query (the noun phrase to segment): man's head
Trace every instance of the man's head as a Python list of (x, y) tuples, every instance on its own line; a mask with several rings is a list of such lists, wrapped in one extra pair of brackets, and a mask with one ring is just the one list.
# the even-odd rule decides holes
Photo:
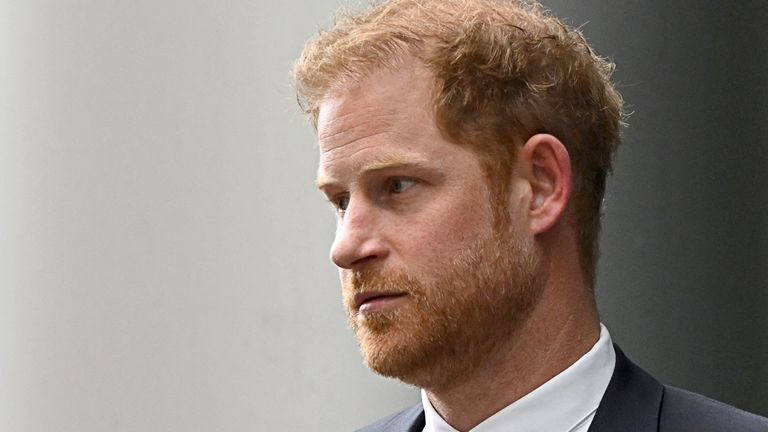
[(301, 104), (316, 125), (321, 101), (330, 94), (351, 87), (377, 69), (397, 69), (407, 58), (416, 58), (426, 66), (433, 82), (432, 106), (439, 129), (452, 142), (472, 148), (480, 158), (496, 197), (503, 197), (507, 178), (518, 148), (535, 133), (549, 133), (560, 139), (566, 146), (573, 166), (574, 178), (571, 222), (577, 231), (582, 267), (589, 281), (593, 279), (598, 253), (597, 239), (600, 226), (600, 212), (606, 177), (619, 139), (622, 101), (609, 80), (613, 67), (594, 53), (577, 30), (564, 25), (533, 2), (504, 0), (395, 0), (382, 2), (363, 14), (342, 17), (335, 25), (308, 43), (293, 72)]
[(378, 372), (422, 386), (438, 387), (471, 371), (503, 341), (511, 340), (537, 302), (552, 266), (541, 262), (545, 235), (570, 236), (574, 247), (558, 247), (573, 257), (584, 280), (591, 282), (595, 260), (600, 207), (605, 179), (618, 139), (621, 102), (608, 80), (611, 66), (594, 55), (578, 33), (548, 16), (537, 6), (505, 1), (397, 0), (386, 2), (361, 15), (346, 17), (308, 44), (294, 71), (300, 101), (317, 127), (321, 153), (317, 184), (339, 211), (339, 224), (331, 256), (341, 270), (345, 303), (367, 363)]

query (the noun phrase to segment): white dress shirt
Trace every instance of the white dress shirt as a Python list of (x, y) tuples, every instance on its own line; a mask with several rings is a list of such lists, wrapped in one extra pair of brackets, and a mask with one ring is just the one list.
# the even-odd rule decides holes
[[(601, 323), (599, 340), (589, 351), (565, 370), (526, 395), (504, 408), (474, 427), (471, 432), (586, 432), (612, 376), (615, 364), (615, 353), (608, 330)], [(457, 432), (435, 410), (423, 389), (421, 393), (426, 423), (423, 432)]]

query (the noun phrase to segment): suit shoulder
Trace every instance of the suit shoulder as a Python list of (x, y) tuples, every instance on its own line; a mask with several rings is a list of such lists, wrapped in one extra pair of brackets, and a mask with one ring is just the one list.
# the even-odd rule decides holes
[(660, 432), (692, 431), (703, 432), (718, 432), (726, 430), (736, 432), (768, 432), (768, 419), (739, 409), (698, 394), (665, 385), (661, 409), (659, 429)]
[(381, 419), (358, 430), (357, 432), (399, 432), (422, 431), (424, 423), (424, 414), (422, 406), (418, 404), (404, 410)]

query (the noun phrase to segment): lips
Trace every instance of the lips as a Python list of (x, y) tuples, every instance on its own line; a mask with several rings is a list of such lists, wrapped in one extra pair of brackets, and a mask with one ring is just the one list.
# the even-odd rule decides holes
[(354, 299), (355, 309), (360, 310), (360, 308), (367, 304), (380, 301), (393, 300), (397, 298), (403, 297), (407, 295), (406, 293), (398, 292), (384, 293), (386, 292), (376, 292), (371, 291), (355, 294)]

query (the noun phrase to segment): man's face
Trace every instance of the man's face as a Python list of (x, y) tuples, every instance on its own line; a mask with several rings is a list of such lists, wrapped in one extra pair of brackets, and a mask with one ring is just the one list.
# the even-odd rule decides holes
[(535, 254), (518, 218), (512, 218), (511, 226), (495, 229), (485, 175), (474, 152), (443, 139), (432, 114), (428, 72), (414, 63), (395, 71), (377, 71), (355, 88), (329, 96), (322, 102), (317, 126), (321, 153), (317, 184), (338, 211), (337, 234), (331, 250), (331, 258), (339, 268), (348, 320), (358, 339), (365, 362), (373, 371), (424, 387), (434, 387), (457, 381), (477, 367), (500, 343), (509, 338), (537, 297), (538, 284)]

